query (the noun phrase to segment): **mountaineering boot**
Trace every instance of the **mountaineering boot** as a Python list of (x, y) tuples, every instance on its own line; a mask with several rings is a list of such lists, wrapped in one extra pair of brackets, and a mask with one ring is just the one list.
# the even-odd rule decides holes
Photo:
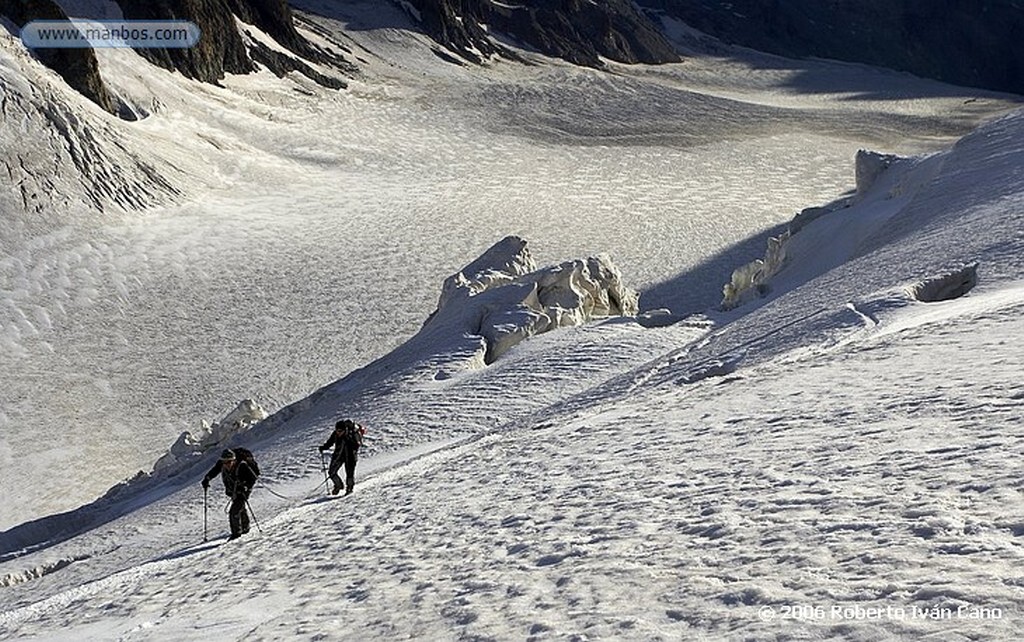
[(335, 484), (331, 492), (333, 494), (331, 495), (336, 495), (340, 493), (340, 491), (344, 488), (343, 485), (339, 484)]

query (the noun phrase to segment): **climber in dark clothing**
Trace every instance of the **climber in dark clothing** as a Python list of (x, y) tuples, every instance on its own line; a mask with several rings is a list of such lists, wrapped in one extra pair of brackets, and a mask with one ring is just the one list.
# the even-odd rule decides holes
[(250, 522), (247, 510), (247, 503), (249, 495), (257, 480), (258, 469), (254, 469), (255, 461), (250, 462), (246, 459), (251, 460), (251, 456), (244, 458), (236, 455), (234, 450), (224, 450), (219, 460), (204, 477), (202, 483), (204, 490), (209, 488), (210, 480), (221, 474), (227, 496), (233, 498), (228, 512), (231, 531), (230, 539), (235, 539), (249, 531)]
[[(327, 441), (318, 448), (321, 453), (327, 450), (333, 445), (335, 449), (333, 453), (329, 470), (329, 477), (334, 484), (332, 494), (337, 495), (342, 489), (346, 489), (346, 496), (354, 491), (354, 476), (359, 450), (365, 430), (362, 426), (348, 419), (336, 422), (335, 427)], [(344, 463), (346, 474), (346, 483), (343, 484), (337, 473)]]

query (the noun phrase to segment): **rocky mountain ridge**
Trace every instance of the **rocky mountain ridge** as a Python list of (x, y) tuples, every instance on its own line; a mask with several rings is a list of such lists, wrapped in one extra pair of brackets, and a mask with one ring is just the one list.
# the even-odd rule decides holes
[[(150, 21), (163, 20), (186, 20), (197, 24), (203, 33), (197, 46), (184, 49), (149, 48), (137, 50), (139, 54), (152, 63), (204, 82), (217, 83), (227, 74), (243, 74), (253, 72), (259, 63), (281, 76), (290, 71), (297, 71), (324, 86), (338, 89), (346, 86), (342, 79), (316, 71), (306, 61), (322, 63), (348, 75), (353, 69), (340, 54), (314, 46), (297, 32), (290, 6), (285, 0), (115, 0), (125, 19)], [(85, 49), (37, 49), (33, 52), (39, 60), (62, 76), (73, 87), (109, 112), (118, 113), (118, 104), (104, 85), (94, 51)], [(6, 17), (19, 28), (34, 20), (61, 20), (69, 17), (55, 0), (0, 0), (0, 17)], [(236, 17), (268, 34), (290, 54), (274, 50), (257, 41), (249, 41), (236, 25)], [(74, 15), (80, 18), (93, 18), (87, 15)]]
[(425, 32), (441, 44), (462, 57), (477, 63), (481, 55), (515, 56), (491, 38), (493, 33), (500, 33), (511, 37), (526, 47), (579, 65), (600, 67), (602, 57), (625, 63), (663, 63), (680, 61), (680, 56), (658, 28), (630, 0), (608, 0), (598, 3), (581, 0), (530, 0), (513, 4), (498, 3), (487, 0), (410, 0)]
[[(492, 56), (521, 59), (508, 42), (580, 65), (602, 68), (604, 61), (655, 64), (680, 61), (680, 54), (665, 35), (662, 19), (677, 20), (720, 40), (790, 57), (823, 57), (893, 68), (955, 84), (1024, 94), (1024, 48), (1015, 46), (1024, 36), (1024, 0), (955, 0), (942, 4), (920, 0), (793, 0), (789, 2), (752, 0), (620, 0), (520, 0), (514, 4), (482, 0), (394, 0), (414, 17), (422, 30), (448, 52), (438, 54), (456, 64), (479, 63)], [(307, 60), (339, 69), (340, 76), (351, 75), (355, 69), (337, 52), (323, 50), (303, 38), (296, 29), (292, 9), (286, 0), (115, 0), (127, 20), (190, 20), (199, 26), (204, 34), (197, 46), (190, 49), (145, 49), (138, 52), (150, 62), (205, 82), (216, 83), (227, 74), (247, 74), (261, 65), (280, 75), (296, 70), (322, 85), (339, 89), (345, 86), (343, 79), (314, 70)], [(62, 75), (69, 84), (108, 111), (118, 113), (117, 100), (105, 89), (94, 54), (90, 49), (64, 50), (36, 50), (36, 58)], [(18, 27), (34, 19), (60, 19), (67, 16), (55, 0), (0, 0), (0, 12)], [(286, 52), (267, 47), (237, 28), (235, 17), (271, 36)]]
[(962, 86), (1024, 94), (1024, 47), (1019, 46), (1024, 36), (1024, 0), (831, 0), (638, 0), (638, 4), (654, 16), (667, 16), (726, 42), (792, 58), (819, 57), (885, 67)]
[[(69, 85), (109, 112), (115, 112), (115, 102), (103, 83), (95, 53), (90, 47), (83, 49), (54, 49), (38, 50), (35, 55), (44, 64), (59, 73)], [(52, 0), (0, 0), (0, 17), (6, 17), (19, 29), (32, 20), (65, 20), (68, 16), (61, 7)]]
[(504, 54), (494, 35), (501, 33), (532, 49), (582, 65), (600, 67), (602, 58), (628, 63), (659, 63), (679, 61), (680, 54), (664, 35), (663, 18), (673, 19), (728, 44), (735, 44), (792, 58), (819, 57), (890, 68), (959, 85), (1024, 94), (1024, 48), (1017, 45), (1024, 36), (1024, 0), (953, 0), (941, 3), (925, 0), (654, 0), (588, 2), (583, 0), (520, 0), (511, 4), (486, 0), (410, 0), (426, 33), (451, 51), (473, 62), (481, 55)]

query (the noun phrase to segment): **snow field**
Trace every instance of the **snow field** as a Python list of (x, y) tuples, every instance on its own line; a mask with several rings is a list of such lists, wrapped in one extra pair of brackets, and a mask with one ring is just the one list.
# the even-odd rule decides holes
[[(657, 384), (587, 411), (553, 409), (545, 420), (527, 422), (369, 476), (348, 499), (302, 505), (261, 521), (264, 533), (214, 549), (186, 548), (1, 619), (21, 634), (65, 640), (92, 631), (104, 638), (177, 639), (243, 631), (254, 639), (375, 639), (394, 636), (457, 639), (468, 637), (640, 639), (712, 638), (855, 639), (931, 635), (1005, 639), (1018, 630), (1020, 595), (1018, 521), (1005, 516), (1019, 486), (1006, 460), (1022, 445), (1001, 427), (1020, 421), (1020, 404), (1012, 401), (1021, 360), (1005, 353), (994, 364), (988, 359), (994, 338), (1019, 332), (1020, 303), (861, 338), (836, 354), (812, 354), (691, 385)], [(988, 608), (984, 619), (926, 617), (962, 608)], [(943, 385), (935, 389), (935, 364), (943, 364)], [(80, 615), (62, 630), (66, 607)], [(224, 586), (224, 573), (241, 573), (244, 578)], [(868, 609), (886, 610), (890, 617), (868, 619)]]
[[(57, 461), (71, 443), (55, 425), (119, 434), (117, 450), (88, 471), (73, 471), (75, 493), (38, 491), (42, 484), (28, 484), (9, 506), (8, 525), (88, 500), (117, 479), (149, 467), (180, 431), (220, 415), (240, 398), (253, 397), (273, 410), (395, 348), (431, 310), (439, 283), (453, 268), (509, 232), (531, 239), (542, 264), (601, 251), (610, 252), (633, 287), (652, 285), (809, 204), (826, 200), (852, 183), (849, 160), (857, 144), (799, 132), (688, 147), (550, 142), (482, 131), (476, 121), (498, 118), (452, 109), (450, 89), (356, 89), (353, 96), (326, 96), (316, 107), (295, 101), (276, 78), (231, 79), (232, 90), (247, 96), (239, 123), (216, 115), (224, 97), (209, 88), (186, 101), (180, 88), (167, 88), (162, 109), (136, 126), (178, 168), (190, 158), (221, 173), (226, 186), (193, 202), (152, 212), (140, 220), (85, 230), (72, 227), (30, 243), (4, 262), (4, 341), (12, 358), (6, 415), (11, 451)], [(707, 288), (644, 304), (698, 310), (717, 301), (718, 283)], [(707, 131), (729, 130), (732, 115), (705, 114)], [(577, 87), (560, 109), (570, 112), (584, 90)], [(26, 442), (20, 435), (53, 433), (46, 443)], [(736, 263), (728, 255), (718, 260), (723, 275)], [(166, 147), (177, 128), (180, 148)], [(588, 71), (577, 84), (597, 82)], [(237, 162), (238, 150), (255, 154)]]
[[(76, 480), (74, 497), (56, 493), (14, 502), (8, 524), (87, 499), (118, 478), (147, 467), (179, 432), (220, 414), (240, 398), (255, 397), (270, 408), (280, 407), (395, 347), (431, 309), (438, 283), (457, 265), (508, 232), (534, 240), (537, 258), (545, 263), (601, 251), (610, 251), (632, 286), (641, 288), (666, 280), (738, 239), (786, 218), (805, 204), (826, 201), (852, 183), (849, 160), (857, 144), (820, 136), (791, 133), (692, 147), (548, 143), (482, 132), (447, 106), (344, 97), (327, 99), (333, 113), (287, 113), (245, 134), (238, 128), (216, 134), (224, 148), (267, 149), (229, 175), (225, 193), (151, 214), (141, 221), (91, 230), (85, 244), (69, 229), (7, 262), (5, 344), (18, 359), (8, 371), (13, 395), (4, 412), (10, 425), (38, 431), (71, 424), (104, 431), (112, 421), (124, 427), (118, 452), (98, 469)], [(717, 302), (719, 283), (705, 289), (679, 288), (673, 297), (644, 302), (696, 311)], [(56, 433), (51, 444), (12, 443), (16, 452), (59, 458), (65, 439)], [(727, 131), (731, 117), (724, 113), (704, 125)], [(716, 262), (723, 276), (737, 264), (731, 255)], [(263, 83), (273, 85), (271, 79), (252, 79), (251, 97), (261, 95)], [(159, 407), (157, 414), (139, 408), (139, 397)], [(329, 149), (317, 132), (334, 131)], [(58, 373), (56, 379), (33, 377), (33, 372)], [(403, 270), (394, 270), (394, 257), (402, 257)], [(156, 115), (139, 127), (153, 129)], [(269, 162), (270, 149), (284, 158)]]
[[(564, 67), (463, 69), (439, 63), (417, 38), (389, 28), (333, 34), (363, 47), (368, 74), (347, 93), (303, 97), (269, 74), (229, 79), (227, 89), (197, 87), (111, 56), (121, 91), (153, 109), (135, 132), (176, 176), (209, 174), (176, 205), (34, 235), (2, 259), (5, 358), (1, 466), (19, 491), (2, 516), (10, 525), (85, 501), (169, 446), (179, 432), (249, 396), (285, 410), (250, 435), (265, 472), (252, 502), (264, 531), (216, 548), (198, 544), (203, 504), (197, 482), (209, 460), (104, 506), (45, 524), (50, 541), (22, 542), (40, 550), (0, 561), (0, 636), (54, 639), (375, 639), (394, 636), (439, 639), (1013, 639), (1020, 634), (1019, 491), (1013, 464), (1019, 444), (1021, 359), (1010, 340), (1021, 332), (1020, 114), (998, 121), (930, 159), (905, 163), (856, 208), (805, 227), (766, 299), (657, 330), (620, 319), (544, 335), (518, 346), (489, 368), (471, 369), (458, 337), (407, 339), (434, 306), (442, 279), (506, 233), (526, 236), (540, 264), (608, 250), (632, 284), (678, 312), (699, 312), (716, 302), (730, 271), (764, 250), (764, 231), (852, 187), (853, 150), (867, 142), (926, 149), (1009, 103), (963, 104), (957, 89), (915, 82), (907, 93), (869, 69), (815, 64), (761, 75), (758, 61), (714, 61), (607, 75)], [(315, 447), (342, 414), (371, 426), (355, 496), (332, 502), (312, 497), (323, 477)], [(911, 300), (909, 287), (977, 260), (980, 284), (964, 298), (929, 305)], [(210, 495), (211, 533), (224, 532), (223, 497)], [(873, 93), (822, 86), (821, 72), (834, 69), (840, 81)], [(81, 476), (66, 488), (49, 489), (54, 469)], [(69, 451), (100, 463), (88, 471), (67, 468)], [(26, 456), (41, 467), (27, 471), (15, 463)], [(6, 546), (27, 530), (6, 531)]]

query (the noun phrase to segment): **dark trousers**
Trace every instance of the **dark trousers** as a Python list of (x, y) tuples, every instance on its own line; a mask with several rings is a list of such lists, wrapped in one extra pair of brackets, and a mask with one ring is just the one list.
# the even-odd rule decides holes
[(234, 495), (228, 513), (230, 526), (232, 535), (239, 535), (247, 533), (250, 527), (250, 521), (247, 509), (247, 494), (239, 492)]
[[(332, 458), (328, 473), (331, 480), (336, 486), (346, 488), (350, 493), (354, 486), (354, 475), (358, 456), (357, 452), (344, 449), (335, 452)], [(345, 466), (346, 478), (346, 483), (343, 487), (341, 480), (337, 474), (343, 464)]]

